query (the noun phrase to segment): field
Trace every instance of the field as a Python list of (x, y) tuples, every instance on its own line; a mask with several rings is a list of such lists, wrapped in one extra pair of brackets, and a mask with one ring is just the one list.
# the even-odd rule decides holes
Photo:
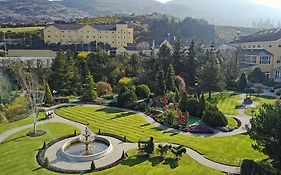
[(255, 150), (251, 146), (253, 142), (247, 135), (240, 135), (229, 137), (219, 138), (199, 137), (184, 135), (179, 135), (161, 130), (147, 123), (141, 116), (131, 113), (110, 109), (106, 109), (89, 106), (76, 106), (74, 107), (68, 107), (57, 109), (55, 112), (59, 115), (74, 121), (91, 124), (90, 125), (91, 130), (97, 132), (100, 128), (102, 132), (113, 133), (122, 136), (126, 136), (131, 141), (137, 142), (140, 139), (147, 139), (151, 136), (155, 137), (156, 142), (166, 142), (182, 144), (196, 150), (211, 160), (222, 163), (232, 165), (239, 165), (243, 159), (247, 158), (250, 159), (263, 159), (267, 157)]
[(0, 28), (0, 29), (1, 34), (3, 32), (13, 32), (18, 33), (29, 32), (33, 31), (40, 30), (44, 29), (44, 27), (21, 27), (17, 28)]

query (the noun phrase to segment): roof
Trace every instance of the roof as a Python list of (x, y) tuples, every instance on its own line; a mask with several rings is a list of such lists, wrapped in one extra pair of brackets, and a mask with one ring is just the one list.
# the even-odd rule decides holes
[(258, 56), (263, 55), (267, 55), (272, 56), (273, 54), (264, 49), (240, 49), (238, 54), (241, 55), (256, 55)]
[(276, 41), (280, 39), (281, 39), (281, 28), (279, 28), (277, 29), (266, 30), (264, 31), (258, 32), (254, 34), (247, 36), (241, 38), (233, 42), (235, 43), (239, 43), (254, 42), (271, 41)]
[(85, 26), (86, 25), (80, 24), (55, 24), (52, 26), (54, 26), (60, 30), (77, 30)]
[(99, 30), (116, 30), (116, 25), (89, 25)]
[(126, 50), (131, 51), (139, 51), (142, 49), (139, 47), (136, 46), (138, 45), (129, 43), (128, 42), (127, 47), (125, 47)]
[[(85, 24), (55, 24), (52, 26), (54, 26), (60, 30), (77, 30), (87, 25)], [(98, 30), (116, 30), (116, 25), (89, 25), (91, 26)]]

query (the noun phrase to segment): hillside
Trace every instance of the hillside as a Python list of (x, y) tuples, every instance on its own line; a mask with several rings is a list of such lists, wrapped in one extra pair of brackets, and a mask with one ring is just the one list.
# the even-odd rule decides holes
[(0, 13), (0, 22), (21, 22), (41, 20), (42, 21), (67, 20), (79, 17), (94, 16), (100, 16), (120, 14), (127, 15), (136, 14), (134, 15), (146, 14), (156, 12), (176, 16), (182, 18), (188, 17), (201, 18), (205, 19), (214, 24), (219, 25), (248, 26), (252, 26), (253, 21), (258, 21), (261, 19), (265, 20), (269, 19), (276, 24), (281, 18), (280, 9), (256, 4), (249, 0), (218, 0), (214, 1), (206, 0), (174, 0), (164, 4), (154, 0), (93, 0), (63, 0), (59, 1), (37, 0), (1, 0)]

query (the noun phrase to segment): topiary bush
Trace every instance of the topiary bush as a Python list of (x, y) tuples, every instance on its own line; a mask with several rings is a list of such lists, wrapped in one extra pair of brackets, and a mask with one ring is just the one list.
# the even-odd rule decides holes
[(148, 86), (144, 84), (140, 85), (139, 84), (136, 88), (136, 93), (138, 97), (143, 98), (148, 98), (150, 96), (151, 92)]
[(128, 108), (132, 106), (137, 100), (137, 96), (133, 90), (126, 89), (125, 91), (118, 95), (117, 100), (117, 106), (122, 107), (126, 107)]
[(227, 126), (228, 122), (224, 114), (220, 111), (218, 109), (216, 105), (208, 105), (208, 106), (204, 112), (202, 119), (204, 123), (212, 127), (223, 127)]
[(178, 124), (178, 120), (177, 113), (173, 108), (168, 109), (166, 112), (165, 110), (164, 117), (164, 124), (168, 126), (176, 126)]

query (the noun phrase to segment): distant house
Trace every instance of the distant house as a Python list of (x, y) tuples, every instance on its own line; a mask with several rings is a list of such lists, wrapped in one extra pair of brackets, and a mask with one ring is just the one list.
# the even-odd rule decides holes
[(99, 43), (100, 42), (110, 45), (111, 48), (127, 47), (129, 43), (130, 44), (134, 43), (133, 32), (133, 28), (128, 28), (127, 24), (121, 23), (120, 24), (110, 25), (98, 25), (76, 24), (56, 24), (48, 26), (44, 30), (44, 42), (50, 44), (54, 44), (61, 43), (62, 45), (83, 44), (89, 44), (93, 42)]
[(281, 82), (281, 29), (274, 29), (268, 30), (263, 31), (247, 36), (241, 38), (235, 41), (231, 42), (231, 46), (236, 46), (240, 64), (248, 65), (248, 69), (253, 69), (253, 67), (258, 67), (265, 73), (267, 77), (273, 79), (277, 82)]

